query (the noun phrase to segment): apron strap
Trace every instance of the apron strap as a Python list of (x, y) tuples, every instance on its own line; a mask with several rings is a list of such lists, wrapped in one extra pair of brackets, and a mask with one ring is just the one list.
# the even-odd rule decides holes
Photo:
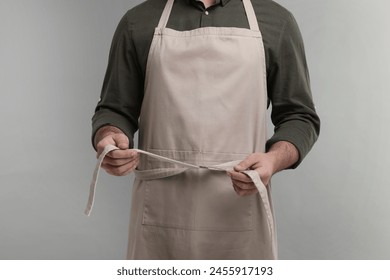
[(95, 194), (98, 177), (102, 162), (105, 156), (110, 152), (114, 150), (119, 149), (118, 148), (112, 145), (107, 145), (104, 149), (102, 153), (100, 155), (97, 161), (93, 175), (90, 185), (90, 189), (88, 201), (87, 206), (85, 211), (85, 215), (90, 216), (93, 207)]
[(271, 238), (273, 251), (276, 253), (276, 246), (275, 229), (275, 225), (272, 210), (272, 206), (270, 205), (268, 191), (266, 187), (263, 183), (260, 177), (258, 172), (254, 170), (245, 170), (247, 171), (242, 171), (242, 173), (246, 174), (253, 182), (257, 188), (261, 197), (266, 212), (267, 218), (268, 228)]
[(251, 2), (251, 0), (243, 0), (244, 7), (246, 12), (250, 28), (250, 30), (255, 31), (260, 31), (256, 15), (254, 10), (253, 5)]
[(167, 2), (164, 9), (162, 14), (160, 18), (159, 24), (158, 24), (157, 28), (161, 29), (166, 27), (171, 11), (173, 6), (174, 0), (167, 0)]

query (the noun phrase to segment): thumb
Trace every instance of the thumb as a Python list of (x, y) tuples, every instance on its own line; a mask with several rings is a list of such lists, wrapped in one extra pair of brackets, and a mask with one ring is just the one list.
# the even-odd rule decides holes
[(115, 141), (115, 145), (120, 149), (124, 150), (129, 148), (129, 141), (128, 137), (124, 134), (120, 133), (112, 135), (112, 139)]
[(256, 159), (253, 154), (246, 158), (234, 167), (234, 170), (238, 172), (242, 171), (247, 170), (257, 162)]

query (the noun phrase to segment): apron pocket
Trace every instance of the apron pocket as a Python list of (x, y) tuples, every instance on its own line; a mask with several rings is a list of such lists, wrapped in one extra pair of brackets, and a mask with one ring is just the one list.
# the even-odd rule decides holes
[(239, 197), (233, 189), (230, 178), (223, 172), (218, 172), (206, 170), (200, 170), (192, 169), (177, 175), (160, 179), (145, 181), (145, 194), (143, 218), (143, 225), (192, 230), (219, 231), (247, 231), (253, 229), (253, 225), (252, 208), (254, 196)]

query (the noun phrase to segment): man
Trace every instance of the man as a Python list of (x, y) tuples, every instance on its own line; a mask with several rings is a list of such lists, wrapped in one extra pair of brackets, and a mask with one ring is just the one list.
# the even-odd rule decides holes
[[(273, 259), (277, 257), (269, 183), (272, 175), (281, 170), (298, 166), (318, 137), (320, 124), (312, 100), (302, 40), (297, 25), (289, 12), (271, 0), (167, 0), (149, 0), (130, 10), (120, 22), (114, 37), (101, 96), (93, 120), (93, 141), (99, 155), (109, 143), (120, 148), (109, 153), (101, 166), (112, 175), (123, 176), (135, 170), (136, 178), (133, 189), (128, 255), (129, 259)], [(133, 150), (133, 135), (139, 128), (139, 148), (148, 152), (204, 168), (187, 169), (142, 155)], [(266, 139), (266, 107), (272, 102), (272, 120), (275, 125), (275, 133), (270, 139)], [(230, 166), (229, 172), (219, 172), (217, 166)]]

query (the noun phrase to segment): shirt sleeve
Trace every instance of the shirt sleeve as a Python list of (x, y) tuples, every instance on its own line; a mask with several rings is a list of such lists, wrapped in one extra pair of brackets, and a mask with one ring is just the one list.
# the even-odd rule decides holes
[(120, 22), (115, 32), (110, 51), (108, 64), (99, 101), (95, 110), (95, 113), (92, 119), (92, 144), (97, 130), (101, 127), (107, 125), (111, 125), (116, 127), (123, 131), (129, 139), (129, 146), (133, 148), (133, 138), (134, 134), (138, 129), (138, 121), (143, 95), (143, 76), (141, 71), (132, 39), (131, 27), (129, 24), (125, 15)]
[(290, 168), (297, 167), (313, 146), (318, 137), (320, 130), (320, 120), (316, 112), (311, 93), (309, 76), (303, 42), (297, 23), (291, 14), (285, 23), (279, 39), (278, 46), (274, 53), (270, 56), (272, 60), (267, 78), (269, 99), (272, 105), (271, 119), (274, 125), (274, 135), (267, 141), (266, 148), (268, 150), (275, 143), (279, 141), (286, 141), (291, 143), (298, 149), (299, 155), (299, 161)]

